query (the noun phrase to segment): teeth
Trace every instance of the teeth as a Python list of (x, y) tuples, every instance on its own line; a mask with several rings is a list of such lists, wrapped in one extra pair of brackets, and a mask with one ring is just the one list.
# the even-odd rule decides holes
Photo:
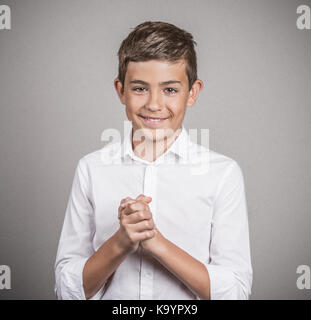
[(153, 122), (156, 122), (161, 120), (163, 119), (156, 119), (146, 118), (149, 120)]
[(158, 118), (150, 118), (141, 116), (143, 117), (143, 118), (149, 121), (156, 122), (162, 121), (167, 119), (165, 118), (166, 119)]

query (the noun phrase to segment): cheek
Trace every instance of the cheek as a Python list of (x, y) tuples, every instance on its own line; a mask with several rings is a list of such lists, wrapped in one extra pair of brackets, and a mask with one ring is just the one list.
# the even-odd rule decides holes
[(132, 112), (128, 106), (127, 105), (125, 110), (127, 117), (129, 120), (133, 120), (132, 115), (133, 112)]
[(175, 117), (182, 116), (184, 112), (186, 106), (187, 100), (185, 97), (186, 96), (177, 96), (173, 98), (169, 98), (166, 100), (166, 104), (167, 108), (171, 110)]
[(138, 111), (141, 107), (141, 105), (136, 97), (128, 96), (127, 96), (125, 101), (126, 109), (126, 113), (128, 117), (128, 118), (132, 119), (132, 115), (138, 112)]
[(130, 109), (140, 108), (146, 101), (147, 100), (145, 96), (134, 95), (132, 94), (127, 94), (126, 97), (126, 104), (132, 108)]

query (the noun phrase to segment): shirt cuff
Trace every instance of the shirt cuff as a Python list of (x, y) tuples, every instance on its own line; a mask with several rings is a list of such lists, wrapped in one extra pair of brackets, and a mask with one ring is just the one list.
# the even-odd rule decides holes
[[(233, 272), (227, 268), (222, 266), (209, 264), (204, 264), (208, 270), (210, 281), (210, 300), (235, 300), (239, 299), (237, 289), (235, 277)], [(202, 300), (198, 295), (196, 300)]]
[[(83, 269), (88, 258), (85, 258), (77, 260), (68, 262), (67, 263), (60, 272), (59, 279), (56, 283), (55, 292), (59, 300), (86, 300), (85, 294), (83, 286)], [(100, 288), (96, 294), (92, 296), (89, 300), (99, 300), (101, 299), (105, 283), (101, 288)]]

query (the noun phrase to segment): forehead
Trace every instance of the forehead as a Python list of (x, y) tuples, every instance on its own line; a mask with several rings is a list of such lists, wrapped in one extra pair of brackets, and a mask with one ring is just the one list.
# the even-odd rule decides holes
[(171, 80), (176, 80), (184, 82), (187, 82), (186, 65), (185, 60), (181, 60), (174, 62), (163, 60), (151, 60), (147, 61), (135, 62), (131, 61), (128, 63), (126, 75), (126, 81), (139, 80), (145, 81), (149, 83), (156, 82), (163, 82)]

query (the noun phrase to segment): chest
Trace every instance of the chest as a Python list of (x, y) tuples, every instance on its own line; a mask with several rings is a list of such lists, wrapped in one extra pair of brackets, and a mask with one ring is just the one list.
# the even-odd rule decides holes
[(202, 241), (207, 241), (209, 237), (213, 205), (213, 198), (215, 191), (215, 186), (208, 174), (202, 175), (193, 175), (189, 167), (185, 166), (145, 167), (147, 166), (121, 166), (118, 168), (103, 168), (97, 172), (93, 179), (92, 188), (92, 197), (94, 209), (96, 230), (101, 233), (102, 240), (106, 240), (119, 228), (118, 209), (120, 202), (123, 198), (130, 197), (134, 199), (140, 194), (144, 194), (152, 197), (152, 201), (149, 205), (151, 211), (158, 229), (172, 241), (178, 245), (186, 249), (190, 249), (193, 245)]

